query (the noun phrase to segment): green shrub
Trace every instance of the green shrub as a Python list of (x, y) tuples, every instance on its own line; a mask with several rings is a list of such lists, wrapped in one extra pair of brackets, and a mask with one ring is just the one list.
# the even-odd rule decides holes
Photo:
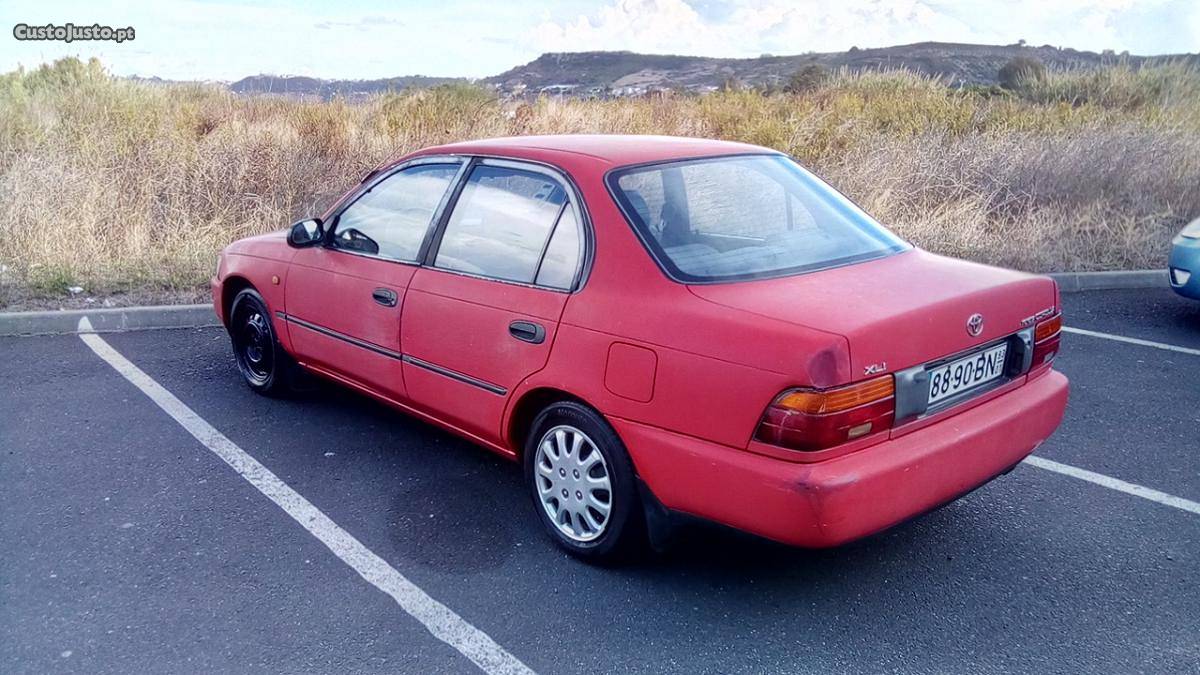
[(999, 69), (998, 78), (1001, 87), (1011, 90), (1018, 90), (1045, 81), (1046, 77), (1046, 69), (1043, 63), (1034, 57), (1024, 56), (1016, 56)]
[(1136, 67), (1124, 63), (1114, 66), (1085, 70), (1074, 70), (1049, 73), (1047, 77), (1022, 90), (1021, 95), (1037, 104), (1066, 103), (1075, 106), (1090, 104), (1106, 108), (1130, 111), (1150, 109), (1189, 111), (1200, 117), (1200, 69), (1183, 61)]
[(807, 64), (793, 73), (788, 79), (784, 90), (790, 93), (797, 94), (815, 90), (825, 83), (830, 78), (830, 71), (825, 66), (818, 64)]

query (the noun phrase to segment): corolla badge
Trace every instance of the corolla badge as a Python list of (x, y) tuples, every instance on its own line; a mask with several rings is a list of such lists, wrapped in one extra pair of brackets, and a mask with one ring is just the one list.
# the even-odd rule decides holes
[(966, 323), (966, 329), (969, 335), (973, 337), (978, 337), (982, 332), (984, 323), (984, 319), (982, 315), (976, 312), (969, 317)]
[(1056, 307), (1052, 306), (1043, 310), (1042, 310), (1036, 314), (1022, 319), (1020, 323), (1023, 327), (1034, 326), (1037, 322), (1054, 314), (1055, 308)]

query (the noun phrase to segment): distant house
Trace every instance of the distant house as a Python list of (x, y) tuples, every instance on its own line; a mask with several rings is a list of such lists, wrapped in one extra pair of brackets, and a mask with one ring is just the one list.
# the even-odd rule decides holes
[(576, 85), (564, 84), (552, 84), (544, 86), (539, 89), (540, 94), (558, 95), (561, 96), (572, 93), (576, 89)]

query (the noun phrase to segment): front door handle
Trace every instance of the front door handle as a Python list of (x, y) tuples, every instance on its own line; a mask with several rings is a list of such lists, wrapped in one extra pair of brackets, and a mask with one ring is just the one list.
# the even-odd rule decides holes
[(372, 297), (375, 302), (383, 306), (392, 307), (396, 306), (398, 298), (397, 294), (392, 290), (384, 288), (377, 288), (372, 293)]
[(535, 344), (543, 343), (546, 335), (544, 326), (528, 321), (513, 321), (509, 327), (509, 332), (511, 336), (519, 340)]

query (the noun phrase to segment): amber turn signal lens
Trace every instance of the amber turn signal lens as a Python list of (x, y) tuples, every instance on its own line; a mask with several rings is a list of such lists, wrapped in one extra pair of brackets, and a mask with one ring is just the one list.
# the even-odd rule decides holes
[(843, 411), (886, 398), (894, 396), (894, 380), (892, 375), (886, 375), (847, 386), (824, 391), (810, 390), (792, 390), (781, 395), (773, 404), (777, 407), (815, 415)]
[(1056, 335), (1060, 332), (1062, 325), (1062, 315), (1059, 313), (1048, 319), (1038, 323), (1035, 329), (1034, 342), (1041, 342)]
[(892, 374), (838, 388), (825, 390), (794, 389), (783, 392), (767, 407), (755, 436), (757, 440), (800, 451), (815, 451), (833, 447), (837, 445), (891, 428), (894, 421), (895, 401), (895, 387)]

